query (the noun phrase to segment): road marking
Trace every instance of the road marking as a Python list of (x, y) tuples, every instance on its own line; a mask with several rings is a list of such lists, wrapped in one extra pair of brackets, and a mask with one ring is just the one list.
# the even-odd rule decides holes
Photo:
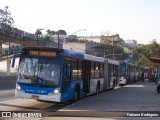
[(121, 86), (117, 86), (113, 89), (117, 89), (121, 88)]
[(0, 102), (1, 103), (5, 103), (12, 102), (24, 99), (22, 98), (18, 99), (15, 99), (6, 101)]

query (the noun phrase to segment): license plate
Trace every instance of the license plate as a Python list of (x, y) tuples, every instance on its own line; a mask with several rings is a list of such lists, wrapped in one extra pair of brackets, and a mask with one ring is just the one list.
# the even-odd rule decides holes
[(34, 99), (38, 100), (39, 98), (39, 96), (33, 95), (32, 94), (32, 99)]

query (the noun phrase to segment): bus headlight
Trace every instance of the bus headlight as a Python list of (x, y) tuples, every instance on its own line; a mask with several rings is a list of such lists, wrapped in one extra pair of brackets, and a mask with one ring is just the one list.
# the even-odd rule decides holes
[(60, 92), (60, 88), (56, 88), (53, 92), (53, 94), (59, 94)]
[(20, 91), (24, 92), (19, 85), (20, 84), (16, 84), (16, 90), (19, 91)]

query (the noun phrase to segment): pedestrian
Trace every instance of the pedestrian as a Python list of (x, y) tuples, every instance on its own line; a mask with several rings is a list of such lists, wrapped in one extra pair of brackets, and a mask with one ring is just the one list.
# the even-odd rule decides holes
[(142, 72), (141, 77), (142, 82), (144, 82), (144, 72)]
[(155, 84), (159, 83), (158, 82), (158, 74), (156, 74), (155, 77)]
[(152, 80), (152, 68), (149, 68), (148, 71), (148, 79), (150, 83)]
[(71, 64), (67, 64), (67, 79), (71, 79)]

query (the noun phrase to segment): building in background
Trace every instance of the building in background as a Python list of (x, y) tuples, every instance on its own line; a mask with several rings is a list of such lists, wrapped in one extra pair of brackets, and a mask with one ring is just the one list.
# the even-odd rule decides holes
[(105, 36), (102, 35), (101, 38), (100, 43), (105, 44), (111, 44), (116, 45), (121, 43), (121, 40), (119, 34), (115, 34), (117, 35)]
[(78, 36), (78, 40), (84, 40), (91, 41), (95, 42), (100, 43), (101, 36)]
[(126, 40), (125, 43), (128, 44), (137, 44), (137, 41), (135, 40)]
[(75, 51), (83, 53), (92, 55), (96, 55), (96, 51), (94, 47), (97, 46), (98, 43), (90, 41), (86, 41), (88, 42), (78, 43), (63, 43), (63, 49), (66, 49)]

